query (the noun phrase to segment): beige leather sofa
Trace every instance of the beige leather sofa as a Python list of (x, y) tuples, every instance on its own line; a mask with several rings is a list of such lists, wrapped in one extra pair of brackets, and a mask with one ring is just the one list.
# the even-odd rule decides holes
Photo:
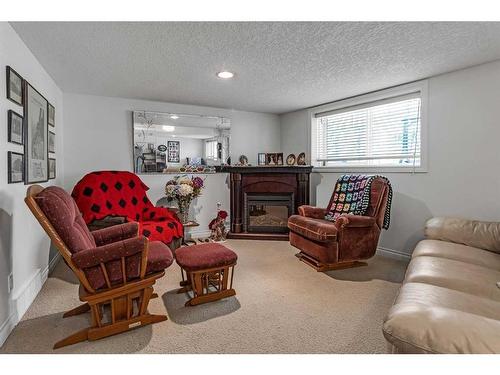
[(389, 351), (393, 353), (500, 353), (500, 223), (481, 222), (454, 218), (433, 218), (427, 222), (425, 231), (426, 239), (418, 243), (414, 251), (402, 286), (393, 306), (386, 317), (383, 326), (383, 333), (389, 345)]

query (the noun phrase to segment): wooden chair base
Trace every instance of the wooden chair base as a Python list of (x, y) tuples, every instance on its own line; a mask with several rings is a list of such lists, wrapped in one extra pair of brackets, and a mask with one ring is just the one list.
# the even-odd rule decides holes
[[(181, 270), (182, 280), (180, 283), (181, 288), (179, 289), (177, 293), (192, 293), (192, 298), (185, 303), (185, 306), (193, 306), (218, 300), (236, 295), (236, 291), (232, 287), (235, 263), (227, 266), (196, 271), (188, 272), (182, 269)], [(186, 279), (184, 279), (184, 272), (186, 272)]]
[(302, 252), (296, 254), (300, 261), (301, 261), (313, 268), (318, 272), (324, 272), (349, 268), (359, 267), (369, 265), (365, 262), (357, 261), (353, 261), (333, 263), (324, 263), (320, 262), (312, 257)]
[(153, 293), (153, 286), (157, 278), (163, 276), (163, 272), (127, 285), (109, 289), (97, 294), (90, 294), (86, 292), (84, 288), (80, 285), (80, 300), (85, 301), (85, 303), (65, 313), (63, 318), (79, 315), (90, 311), (92, 323), (90, 327), (81, 330), (57, 342), (52, 348), (56, 349), (88, 340), (96, 340), (124, 332), (147, 325), (167, 320), (167, 316), (150, 314), (147, 310), (150, 299), (158, 297), (157, 293)]

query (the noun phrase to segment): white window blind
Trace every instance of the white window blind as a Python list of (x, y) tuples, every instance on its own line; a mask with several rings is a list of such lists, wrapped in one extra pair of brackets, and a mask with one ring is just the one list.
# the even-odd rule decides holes
[(412, 168), (419, 167), (421, 163), (421, 123), (420, 119), (421, 105), (420, 92), (405, 95), (326, 112), (316, 114), (315, 165), (327, 167), (407, 167)]
[(218, 143), (216, 139), (212, 139), (214, 140), (206, 140), (205, 143), (205, 158), (208, 160), (217, 160), (217, 143)]

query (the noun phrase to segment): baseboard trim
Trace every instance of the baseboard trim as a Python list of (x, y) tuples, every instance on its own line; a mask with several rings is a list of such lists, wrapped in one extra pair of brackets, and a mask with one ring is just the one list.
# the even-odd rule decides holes
[(0, 347), (2, 346), (10, 334), (17, 324), (16, 318), (16, 314), (14, 311), (4, 322), (1, 326), (0, 329)]
[(407, 261), (411, 259), (411, 255), (397, 250), (382, 247), (378, 247), (377, 249), (377, 253), (381, 255), (401, 260), (403, 260)]
[(25, 285), (24, 288), (13, 297), (13, 304), (14, 310), (9, 317), (0, 327), (0, 345), (1, 347), (9, 335), (22, 318), (37, 296), (48, 277), (48, 274), (55, 268), (61, 257), (59, 253), (54, 256), (54, 257), (43, 270), (38, 270)]

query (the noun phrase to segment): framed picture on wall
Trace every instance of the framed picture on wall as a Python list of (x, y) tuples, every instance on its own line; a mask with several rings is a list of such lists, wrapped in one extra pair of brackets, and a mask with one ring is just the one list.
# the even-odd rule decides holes
[(48, 169), (49, 165), (48, 156), (48, 102), (40, 93), (27, 82), (25, 82), (24, 87), (25, 98), (24, 107), (24, 117), (23, 121), (24, 131), (24, 151), (25, 159), (24, 180), (25, 184), (44, 182), (48, 181)]
[(266, 165), (266, 154), (264, 153), (258, 153), (258, 165)]
[(49, 131), (48, 136), (48, 152), (55, 153), (55, 133), (51, 131)]
[(49, 158), (49, 179), (55, 179), (56, 177), (56, 159), (54, 158)]
[(168, 162), (177, 163), (181, 162), (180, 161), (180, 141), (169, 141), (167, 142), (168, 154)]
[(17, 104), (22, 106), (24, 102), (24, 97), (23, 78), (13, 69), (7, 65), (6, 70), (7, 97), (7, 98)]
[(24, 155), (20, 153), (9, 151), (8, 154), (8, 183), (18, 183), (23, 181), (24, 164), (23, 161)]
[(23, 144), (23, 117), (17, 113), (9, 109), (8, 114), (8, 141), (12, 143)]
[(55, 127), (55, 107), (48, 103), (48, 124)]

